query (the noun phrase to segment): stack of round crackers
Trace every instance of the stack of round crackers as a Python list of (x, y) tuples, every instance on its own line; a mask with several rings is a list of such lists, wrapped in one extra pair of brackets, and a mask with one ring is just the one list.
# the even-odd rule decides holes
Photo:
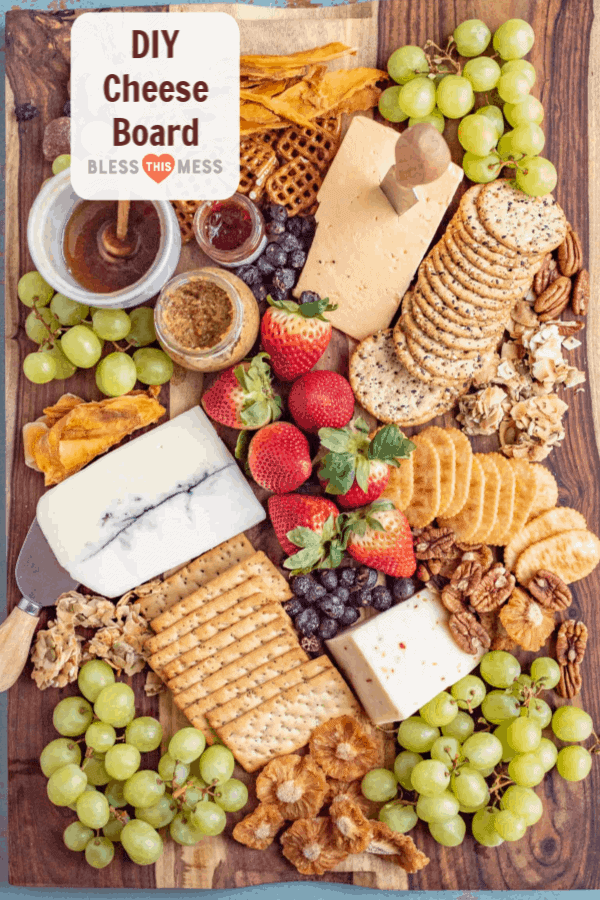
[(421, 424), (450, 409), (499, 342), (507, 325), (515, 302), (526, 295), (546, 255), (562, 243), (567, 231), (567, 218), (552, 196), (531, 197), (514, 188), (510, 181), (501, 179), (486, 185), (475, 185), (466, 192), (442, 239), (420, 264), (416, 285), (404, 298), (401, 316), (395, 328), (375, 334), (361, 343), (350, 361), (350, 379), (355, 395), (364, 408), (381, 420), (405, 426)]

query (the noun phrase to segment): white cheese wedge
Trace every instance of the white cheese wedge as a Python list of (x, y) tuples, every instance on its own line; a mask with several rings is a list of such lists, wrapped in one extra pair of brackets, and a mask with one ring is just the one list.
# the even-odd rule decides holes
[(231, 455), (200, 407), (196, 407), (100, 458), (42, 496), (36, 509), (40, 526), (59, 562), (75, 579), (103, 596), (116, 597), (163, 572), (182, 564), (263, 520), (265, 513)]
[(441, 691), (445, 690), (476, 667), (482, 655), (472, 656), (462, 651), (453, 640), (447, 625), (449, 615), (441, 602), (438, 592), (432, 588), (424, 588), (408, 600), (386, 611), (353, 626), (327, 642), (328, 647), (353, 686), (372, 722), (378, 725), (406, 719)]
[(338, 309), (326, 314), (334, 327), (359, 340), (388, 327), (462, 180), (463, 170), (453, 163), (435, 182), (415, 188), (419, 201), (399, 218), (379, 186), (393, 162), (398, 131), (358, 115), (352, 123), (318, 193), (317, 232), (294, 294), (298, 297), (304, 289), (314, 291), (338, 305)]

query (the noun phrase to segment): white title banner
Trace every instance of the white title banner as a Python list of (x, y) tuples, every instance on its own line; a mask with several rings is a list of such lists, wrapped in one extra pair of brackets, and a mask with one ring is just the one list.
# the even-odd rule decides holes
[(77, 18), (72, 28), (71, 111), (71, 177), (74, 190), (81, 198), (93, 200), (138, 199), (163, 200), (186, 199), (224, 199), (236, 192), (239, 181), (239, 28), (233, 17), (221, 12), (185, 13), (88, 13)]

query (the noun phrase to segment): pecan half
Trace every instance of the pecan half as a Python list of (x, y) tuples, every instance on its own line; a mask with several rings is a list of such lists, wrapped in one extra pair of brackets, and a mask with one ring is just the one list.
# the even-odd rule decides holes
[(456, 556), (453, 531), (449, 528), (436, 528), (431, 526), (424, 529), (415, 536), (414, 543), (415, 555), (417, 559), (423, 560), (438, 559), (442, 560), (451, 555)]
[(479, 622), (473, 614), (465, 610), (465, 611), (451, 615), (448, 624), (451, 633), (458, 646), (465, 652), (471, 655), (476, 655), (480, 647), (486, 650), (489, 648), (491, 641), (488, 633)]
[(588, 638), (588, 630), (583, 622), (571, 619), (563, 622), (560, 627), (557, 636), (556, 653), (558, 662), (562, 667), (571, 664), (581, 665), (584, 657)]
[(565, 321), (561, 322), (558, 326), (558, 331), (559, 335), (564, 337), (568, 337), (580, 331), (584, 328), (584, 323), (578, 321), (573, 320), (569, 321)]
[(538, 296), (542, 294), (548, 287), (559, 275), (558, 267), (556, 262), (551, 254), (547, 254), (541, 267), (534, 277), (533, 284), (534, 293)]
[(561, 696), (568, 699), (572, 699), (580, 692), (582, 685), (582, 678), (579, 666), (567, 666), (561, 668), (560, 680), (556, 687), (556, 692)]
[(575, 315), (586, 316), (588, 311), (590, 296), (590, 286), (589, 273), (587, 269), (581, 269), (575, 277), (573, 284), (571, 299), (571, 305)]
[(450, 584), (444, 586), (441, 593), (441, 599), (443, 604), (448, 611), (453, 614), (463, 612), (466, 608), (462, 592)]
[(573, 599), (571, 591), (559, 576), (547, 570), (539, 570), (530, 580), (526, 587), (536, 600), (543, 606), (549, 609), (557, 611), (567, 609), (571, 604)]
[(493, 554), (489, 546), (485, 545), (474, 545), (469, 547), (468, 545), (462, 545), (463, 552), (461, 562), (478, 562), (482, 569), (483, 573), (487, 572), (493, 563), (494, 559)]
[(540, 321), (545, 321), (557, 317), (561, 314), (568, 304), (571, 293), (571, 280), (565, 276), (559, 276), (556, 280), (551, 283), (537, 298), (534, 304), (534, 311), (539, 314)]
[(470, 596), (470, 605), (478, 612), (490, 612), (499, 608), (510, 596), (516, 584), (515, 577), (507, 571), (502, 563), (495, 563), (485, 575)]
[(572, 277), (581, 269), (583, 262), (583, 255), (581, 242), (579, 236), (570, 226), (564, 241), (559, 247), (557, 252), (558, 264), (561, 274), (568, 277)]
[(479, 562), (475, 560), (463, 562), (455, 569), (450, 581), (450, 586), (458, 592), (464, 597), (470, 596), (480, 583), (483, 576), (483, 570)]

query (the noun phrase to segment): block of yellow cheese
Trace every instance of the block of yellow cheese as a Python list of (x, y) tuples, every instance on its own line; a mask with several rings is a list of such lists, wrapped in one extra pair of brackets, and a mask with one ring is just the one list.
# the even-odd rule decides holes
[(416, 189), (419, 201), (399, 218), (378, 186), (393, 163), (398, 132), (365, 117), (355, 117), (319, 191), (316, 235), (294, 294), (298, 297), (303, 290), (315, 291), (338, 305), (338, 309), (326, 315), (336, 328), (359, 340), (388, 327), (462, 180), (463, 171), (452, 162), (440, 179)]

